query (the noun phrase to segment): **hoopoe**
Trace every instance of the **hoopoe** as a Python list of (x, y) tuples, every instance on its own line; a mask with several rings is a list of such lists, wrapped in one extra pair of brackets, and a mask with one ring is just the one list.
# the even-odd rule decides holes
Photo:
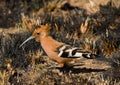
[(47, 25), (43, 25), (39, 28), (35, 29), (31, 37), (30, 37), (21, 44), (20, 47), (28, 41), (34, 38), (35, 38), (36, 41), (41, 43), (41, 45), (43, 49), (46, 53), (50, 59), (56, 62), (57, 62), (59, 67), (64, 67), (65, 65), (70, 66), (75, 63), (75, 60), (81, 58), (85, 58), (90, 59), (95, 57), (95, 55), (89, 52), (85, 51), (84, 50), (77, 47), (73, 47), (64, 43), (60, 42), (59, 42), (54, 39), (49, 35), (50, 25), (46, 24)]

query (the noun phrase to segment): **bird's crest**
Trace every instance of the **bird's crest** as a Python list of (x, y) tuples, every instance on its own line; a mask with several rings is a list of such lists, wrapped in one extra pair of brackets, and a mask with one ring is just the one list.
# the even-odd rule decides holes
[(42, 32), (43, 31), (49, 31), (51, 29), (51, 25), (49, 24), (45, 24), (47, 25), (41, 25), (41, 26), (36, 28), (35, 30), (38, 30)]

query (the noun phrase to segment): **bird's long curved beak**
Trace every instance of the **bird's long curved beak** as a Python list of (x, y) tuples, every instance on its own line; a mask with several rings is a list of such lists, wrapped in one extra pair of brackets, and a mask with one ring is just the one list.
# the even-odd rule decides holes
[(34, 39), (34, 36), (31, 36), (25, 40), (19, 47), (23, 46), (25, 43), (32, 39)]

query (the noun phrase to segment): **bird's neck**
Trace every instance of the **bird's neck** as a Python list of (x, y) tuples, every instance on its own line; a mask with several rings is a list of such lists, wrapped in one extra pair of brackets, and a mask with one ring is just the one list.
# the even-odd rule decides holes
[(42, 38), (40, 42), (41, 42), (42, 49), (43, 48), (46, 52), (46, 53), (51, 51), (55, 51), (57, 47), (58, 47), (64, 43), (62, 43), (57, 41), (50, 36), (45, 36), (47, 37)]

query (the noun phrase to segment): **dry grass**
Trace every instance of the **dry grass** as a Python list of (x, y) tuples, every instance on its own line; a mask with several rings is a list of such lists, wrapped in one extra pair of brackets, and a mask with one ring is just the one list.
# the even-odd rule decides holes
[[(120, 29), (119, 31), (120, 25), (119, 26), (120, 21), (119, 18), (120, 20), (119, 13), (120, 15), (119, 9), (117, 9), (108, 5), (104, 6), (100, 6), (100, 11), (95, 14), (89, 15), (87, 15), (85, 10), (83, 9), (76, 9), (76, 7), (73, 7), (73, 9), (66, 9), (68, 10), (62, 9), (64, 5), (56, 2), (51, 3), (47, 2), (48, 3), (42, 2), (44, 3), (44, 7), (39, 10), (35, 11), (32, 12), (27, 15), (27, 14), (21, 16), (21, 20), (22, 21), (17, 24), (15, 29), (12, 28), (8, 29), (1, 29), (0, 27), (0, 83), (3, 85), (15, 84), (19, 85), (29, 85), (27, 84), (36, 85), (64, 85), (68, 84), (73, 85), (80, 85), (78, 84), (85, 85), (119, 85), (120, 75), (119, 77), (120, 71), (120, 39), (119, 35)], [(30, 36), (35, 27), (41, 24), (45, 24), (48, 23), (52, 25), (51, 34), (56, 40), (61, 41), (71, 45), (80, 47), (99, 55), (102, 59), (87, 61), (83, 61), (79, 63), (84, 64), (86, 64), (85, 65), (75, 68), (66, 68), (62, 69), (58, 68), (58, 69), (53, 68), (53, 69), (46, 68), (56, 63), (50, 60), (49, 60), (45, 54), (42, 50), (40, 44), (34, 41), (36, 40), (30, 40), (32, 41), (26, 43), (22, 48), (19, 48), (19, 46), (24, 40)], [(111, 69), (108, 69), (107, 65), (111, 65)], [(34, 6), (35, 4), (37, 2), (34, 2)], [(107, 56), (107, 59), (103, 59), (106, 58)]]

